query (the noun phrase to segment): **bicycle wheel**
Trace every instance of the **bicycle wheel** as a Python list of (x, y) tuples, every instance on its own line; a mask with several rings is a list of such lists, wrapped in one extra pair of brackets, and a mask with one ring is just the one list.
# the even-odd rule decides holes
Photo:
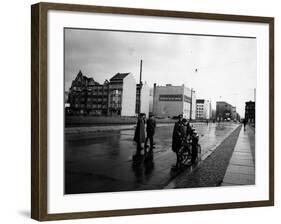
[(181, 165), (186, 165), (186, 164), (188, 160), (188, 156), (186, 152), (184, 147), (181, 147), (179, 151), (178, 152), (178, 158)]

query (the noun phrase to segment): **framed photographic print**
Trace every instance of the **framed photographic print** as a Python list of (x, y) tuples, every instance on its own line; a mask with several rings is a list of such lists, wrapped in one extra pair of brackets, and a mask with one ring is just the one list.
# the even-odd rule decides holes
[(32, 4), (32, 47), (31, 51), (32, 101), (32, 218), (42, 221), (51, 220), (176, 212), (248, 207), (269, 206), (274, 205), (274, 18), (265, 17), (215, 14), (175, 11), (47, 3)]

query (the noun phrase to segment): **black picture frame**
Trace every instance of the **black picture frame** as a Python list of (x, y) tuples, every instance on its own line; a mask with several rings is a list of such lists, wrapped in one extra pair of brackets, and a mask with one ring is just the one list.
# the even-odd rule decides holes
[[(274, 18), (268, 17), (232, 15), (188, 12), (144, 9), (111, 7), (67, 4), (47, 3), (39, 3), (31, 6), (31, 26), (32, 30), (31, 35), (31, 57), (32, 61), (31, 68), (31, 115), (32, 119), (31, 124), (32, 141), (31, 150), (31, 187), (31, 218), (41, 221), (67, 219), (74, 219), (115, 216), (133, 215), (163, 213), (211, 210), (219, 209), (270, 206), (274, 206)], [(90, 211), (70, 213), (48, 214), (47, 163), (47, 156), (48, 152), (47, 141), (47, 128), (48, 124), (47, 113), (48, 106), (47, 99), (47, 51), (48, 45), (47, 24), (48, 26), (47, 14), (49, 10), (59, 10), (75, 12), (102, 13), (147, 16), (154, 16), (170, 18), (189, 18), (209, 20), (261, 23), (269, 25), (269, 109), (269, 183), (269, 199), (261, 201), (251, 201), (227, 203), (221, 203), (197, 205), (176, 206), (145, 208), (134, 208), (118, 210), (98, 211)]]

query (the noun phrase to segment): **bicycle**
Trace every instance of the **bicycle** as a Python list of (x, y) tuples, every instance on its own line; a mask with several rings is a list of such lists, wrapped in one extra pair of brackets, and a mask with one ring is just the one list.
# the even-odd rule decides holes
[(199, 137), (197, 133), (193, 130), (191, 136), (187, 136), (181, 139), (181, 146), (177, 153), (178, 153), (178, 157), (179, 161), (180, 164), (185, 166), (194, 164), (199, 161), (201, 160), (201, 146), (199, 143)]

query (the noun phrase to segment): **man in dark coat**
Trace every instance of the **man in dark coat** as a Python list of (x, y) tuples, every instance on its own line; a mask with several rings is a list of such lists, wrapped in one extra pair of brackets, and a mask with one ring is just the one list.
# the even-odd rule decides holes
[(145, 142), (145, 153), (146, 151), (147, 146), (148, 148), (147, 142), (148, 144), (148, 138), (150, 142), (150, 149), (151, 153), (154, 147), (154, 142), (153, 138), (155, 133), (156, 125), (156, 121), (153, 114), (151, 112), (149, 115), (149, 118), (146, 123), (146, 128), (147, 136)]
[(183, 119), (183, 115), (179, 115), (178, 117), (178, 121), (175, 123), (173, 131), (172, 142), (172, 151), (176, 153), (177, 157), (176, 167), (177, 169), (179, 165), (178, 150), (180, 149), (182, 141), (182, 138), (184, 134), (184, 130), (182, 121)]
[(181, 143), (181, 141), (183, 130), (183, 124), (182, 122), (183, 116), (181, 115), (178, 116), (178, 121), (175, 123), (173, 131), (172, 142), (172, 150), (175, 152), (177, 152), (180, 147)]
[(134, 136), (134, 140), (137, 144), (137, 154), (139, 155), (142, 149), (143, 149), (142, 147), (142, 143), (146, 142), (145, 141), (145, 114), (143, 113), (142, 112), (139, 116), (136, 127)]

